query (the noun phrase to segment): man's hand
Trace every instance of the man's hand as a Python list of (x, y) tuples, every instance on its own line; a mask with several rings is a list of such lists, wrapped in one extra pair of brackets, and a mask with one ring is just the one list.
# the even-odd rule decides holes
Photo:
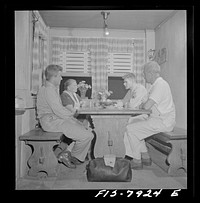
[(145, 104), (141, 103), (138, 107), (139, 109), (143, 109), (143, 105)]

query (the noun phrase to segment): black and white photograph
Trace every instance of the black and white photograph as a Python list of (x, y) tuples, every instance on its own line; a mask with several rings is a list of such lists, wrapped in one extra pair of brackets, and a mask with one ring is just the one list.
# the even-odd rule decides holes
[[(175, 8), (128, 9), (107, 7), (89, 7), (59, 7), (59, 9), (14, 9), (14, 38), (15, 94), (15, 190), (92, 190), (94, 198), (125, 196), (129, 198), (162, 196), (169, 189), (168, 196), (178, 196), (184, 193), (189, 187), (187, 152), (187, 134), (188, 130), (187, 111), (188, 33), (188, 29), (193, 29), (191, 11), (183, 8)], [(192, 168), (193, 162), (190, 157), (190, 165)]]

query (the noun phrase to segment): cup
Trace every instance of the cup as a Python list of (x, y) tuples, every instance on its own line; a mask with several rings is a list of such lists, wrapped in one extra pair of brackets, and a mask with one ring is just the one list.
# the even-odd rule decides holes
[(120, 100), (118, 100), (117, 103), (117, 108), (121, 109), (122, 107), (123, 109), (123, 102)]
[(89, 102), (87, 98), (83, 99), (81, 101), (81, 108), (85, 108), (89, 106)]

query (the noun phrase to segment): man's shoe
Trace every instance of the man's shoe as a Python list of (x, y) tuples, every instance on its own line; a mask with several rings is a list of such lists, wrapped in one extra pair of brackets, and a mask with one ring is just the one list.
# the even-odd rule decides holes
[(72, 162), (71, 164), (70, 156), (69, 152), (63, 152), (65, 153), (61, 153), (58, 157), (58, 161), (61, 163), (62, 163), (69, 168), (76, 168), (76, 164), (75, 166)]
[(71, 156), (71, 162), (76, 165), (81, 165), (79, 164), (85, 163), (79, 160), (75, 157)]
[(129, 161), (133, 160), (133, 158), (127, 155), (125, 155), (124, 159), (129, 160)]
[(140, 163), (138, 163), (133, 160), (130, 161), (131, 165), (131, 169), (138, 170), (144, 169), (143, 168), (142, 162)]
[(142, 158), (142, 164), (146, 166), (151, 166), (152, 162), (151, 158), (145, 158), (147, 159)]

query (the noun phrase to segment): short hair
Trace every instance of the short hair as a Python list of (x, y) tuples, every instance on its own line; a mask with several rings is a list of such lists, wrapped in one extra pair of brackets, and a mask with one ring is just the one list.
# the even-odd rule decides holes
[(73, 79), (69, 79), (65, 81), (64, 84), (64, 89), (66, 90), (68, 86), (72, 84), (74, 82), (75, 82), (77, 81)]
[(58, 65), (50, 64), (52, 65), (48, 65), (45, 70), (45, 76), (46, 80), (50, 80), (52, 76), (56, 76), (60, 70), (61, 71), (62, 71), (62, 67)]
[(144, 66), (144, 70), (145, 70), (152, 73), (160, 73), (160, 68), (159, 64), (155, 61), (151, 61), (147, 62)]
[(133, 80), (136, 80), (136, 77), (134, 73), (129, 73), (125, 74), (122, 78), (123, 79), (129, 79), (129, 78)]

